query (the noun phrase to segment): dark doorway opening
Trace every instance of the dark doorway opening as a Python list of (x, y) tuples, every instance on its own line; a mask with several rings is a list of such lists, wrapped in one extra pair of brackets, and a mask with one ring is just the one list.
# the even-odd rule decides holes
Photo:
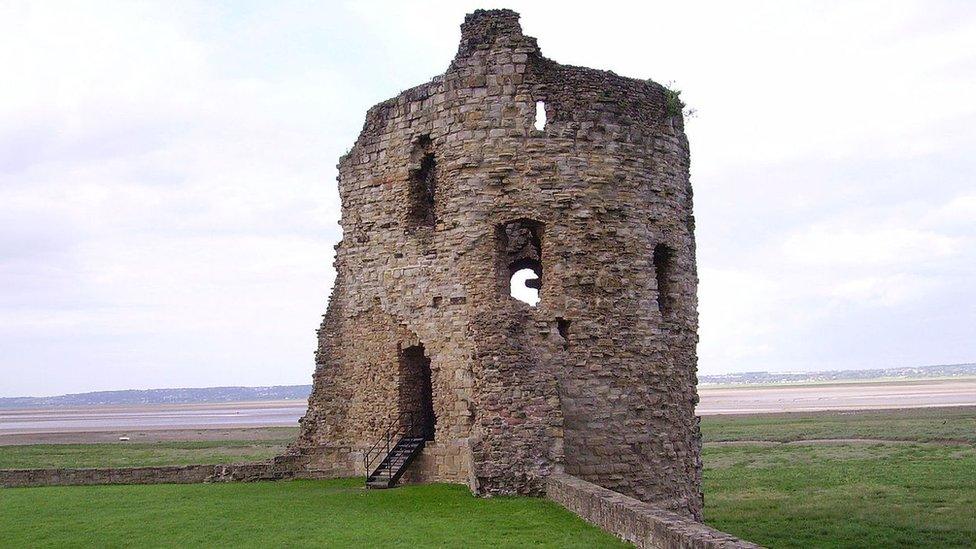
[(434, 440), (436, 421), (433, 405), (432, 384), (430, 362), (430, 358), (426, 356), (423, 345), (415, 345), (402, 350), (400, 355), (399, 376), (399, 403), (401, 412), (410, 412), (410, 416), (404, 419), (414, 427), (411, 435), (422, 436), (427, 440)]

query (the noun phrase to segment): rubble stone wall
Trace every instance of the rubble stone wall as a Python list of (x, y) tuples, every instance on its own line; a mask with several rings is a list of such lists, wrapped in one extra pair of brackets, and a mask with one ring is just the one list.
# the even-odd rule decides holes
[[(662, 85), (590, 69), (561, 65), (543, 57), (534, 38), (523, 36), (516, 13), (506, 10), (478, 11), (465, 18), (459, 50), (446, 73), (371, 108), (359, 139), (339, 163), (343, 239), (336, 249), (336, 283), (320, 330), (313, 389), (299, 440), (289, 448), (291, 456), (313, 468), (352, 474), (362, 472), (361, 455), (401, 413), (399, 353), (408, 346), (423, 345), (431, 364), (436, 436), (407, 477), (419, 480), (466, 481), (477, 494), (543, 494), (548, 476), (562, 470), (602, 486), (700, 519), (700, 435), (694, 409), (696, 401), (697, 285), (688, 146), (681, 114), (668, 104), (668, 92)], [(529, 265), (541, 274), (540, 302), (535, 308), (510, 297), (508, 282), (512, 269)], [(547, 122), (542, 131), (534, 128), (537, 102), (543, 101)]]

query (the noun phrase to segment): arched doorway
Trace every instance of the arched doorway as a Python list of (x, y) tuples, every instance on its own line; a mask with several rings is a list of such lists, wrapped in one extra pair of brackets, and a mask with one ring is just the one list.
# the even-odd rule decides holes
[(433, 406), (432, 384), (430, 362), (430, 358), (426, 356), (423, 344), (405, 348), (401, 351), (399, 369), (399, 407), (402, 412), (412, 412), (414, 431), (411, 435), (422, 436), (427, 440), (434, 440), (436, 421)]

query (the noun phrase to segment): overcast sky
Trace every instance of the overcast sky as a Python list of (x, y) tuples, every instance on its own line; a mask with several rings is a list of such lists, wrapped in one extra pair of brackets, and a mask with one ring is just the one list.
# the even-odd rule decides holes
[(153, 2), (0, 2), (0, 396), (55, 394), (105, 389), (310, 383), (315, 335), (332, 283), (332, 246), (340, 239), (335, 163), (355, 140), (368, 107), (443, 72), (455, 53), (463, 16), (477, 7), (510, 7), (521, 12), (523, 27), (555, 61), (675, 84), (698, 115), (689, 121), (700, 271), (700, 372), (808, 370), (976, 362), (976, 6), (974, 2), (713, 2), (429, 2)]

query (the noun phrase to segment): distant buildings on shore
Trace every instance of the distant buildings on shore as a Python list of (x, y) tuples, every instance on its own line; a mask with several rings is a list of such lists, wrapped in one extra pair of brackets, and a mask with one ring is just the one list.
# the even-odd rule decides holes
[(699, 375), (699, 385), (752, 384), (808, 383), (882, 380), (903, 380), (964, 377), (976, 376), (976, 363), (961, 364), (853, 370), (840, 370), (796, 373), (758, 372), (748, 372), (713, 375)]

